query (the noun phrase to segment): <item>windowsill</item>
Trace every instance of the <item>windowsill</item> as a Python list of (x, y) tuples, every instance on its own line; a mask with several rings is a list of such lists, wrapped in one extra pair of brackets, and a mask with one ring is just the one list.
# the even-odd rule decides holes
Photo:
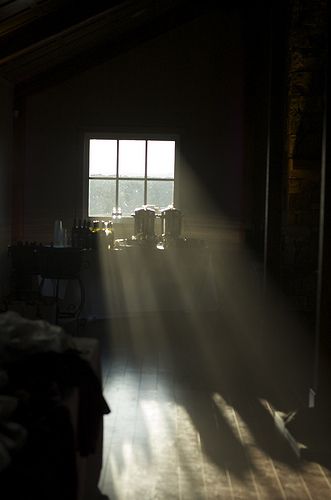
[[(220, 242), (223, 244), (230, 242), (228, 241), (239, 243), (242, 241), (242, 226), (236, 221), (226, 219), (217, 215), (184, 215), (182, 221), (182, 228), (181, 235), (185, 237), (201, 239), (207, 242)], [(112, 219), (112, 217), (99, 217), (99, 220), (105, 220), (113, 223), (113, 228), (115, 239), (130, 238), (134, 235), (134, 217), (130, 216), (124, 216), (120, 219)], [(155, 223), (155, 234), (162, 235), (162, 219), (156, 216)]]

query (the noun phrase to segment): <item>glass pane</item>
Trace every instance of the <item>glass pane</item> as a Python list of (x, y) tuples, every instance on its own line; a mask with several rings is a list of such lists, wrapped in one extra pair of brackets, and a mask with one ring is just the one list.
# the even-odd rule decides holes
[(160, 209), (164, 208), (173, 203), (174, 181), (155, 181), (151, 180), (147, 182), (147, 203), (150, 205), (154, 205)]
[(175, 152), (175, 141), (148, 141), (147, 158), (147, 177), (170, 178), (174, 178)]
[(89, 142), (89, 176), (115, 176), (116, 174), (117, 140), (91, 139)]
[(111, 216), (113, 206), (116, 205), (116, 180), (100, 180), (94, 179), (89, 181), (89, 216), (98, 216), (102, 215), (106, 216)]
[(123, 216), (130, 216), (136, 208), (141, 207), (144, 202), (144, 181), (128, 180), (119, 180), (119, 207), (121, 207)]
[(124, 177), (144, 177), (145, 173), (145, 140), (119, 140), (119, 176)]

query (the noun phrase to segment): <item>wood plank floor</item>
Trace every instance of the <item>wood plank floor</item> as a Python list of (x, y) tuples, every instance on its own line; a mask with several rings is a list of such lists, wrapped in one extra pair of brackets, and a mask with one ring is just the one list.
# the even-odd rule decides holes
[(143, 315), (139, 317), (91, 322), (85, 326), (83, 334), (99, 338), (102, 356), (104, 394), (112, 410), (111, 414), (104, 418), (104, 446), (103, 467), (99, 485), (101, 492), (111, 500), (148, 500), (267, 499), (324, 500), (331, 499), (331, 464), (328, 456), (298, 459), (288, 443), (275, 427), (268, 405), (283, 411), (293, 410), (305, 404), (309, 382), (306, 352), (300, 352), (298, 345), (291, 348), (282, 341), (280, 333), (277, 340), (269, 338), (265, 326), (259, 332), (238, 327), (238, 321), (231, 321), (221, 311), (202, 314), (168, 313)]

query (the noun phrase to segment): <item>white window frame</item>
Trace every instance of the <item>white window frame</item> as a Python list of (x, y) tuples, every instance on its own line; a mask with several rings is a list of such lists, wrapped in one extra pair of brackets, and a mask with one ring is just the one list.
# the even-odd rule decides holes
[[(174, 194), (173, 195), (173, 205), (177, 208), (179, 208), (178, 189), (179, 167), (179, 138), (178, 134), (152, 133), (142, 133), (112, 132), (86, 132), (84, 135), (84, 157), (83, 190), (83, 218), (89, 218), (88, 212), (89, 204), (89, 142), (91, 139), (126, 140), (145, 140), (147, 145), (147, 140), (171, 141), (175, 141), (175, 155), (174, 178), (166, 179), (163, 181), (173, 181)], [(162, 181), (164, 179), (154, 177), (147, 178), (145, 171), (144, 182), (144, 201), (146, 201), (147, 184), (149, 180), (158, 180)], [(122, 222), (132, 218), (129, 216), (122, 216)], [(136, 180), (136, 177), (126, 177), (125, 180)], [(102, 218), (111, 220), (112, 216), (102, 216)], [(114, 178), (118, 181), (118, 175)]]

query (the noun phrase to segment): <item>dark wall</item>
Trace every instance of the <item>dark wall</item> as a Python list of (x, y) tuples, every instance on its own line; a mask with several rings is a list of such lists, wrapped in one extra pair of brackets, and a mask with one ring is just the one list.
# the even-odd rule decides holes
[(11, 237), (11, 179), (12, 157), (12, 152), (13, 146), (12, 139), (13, 97), (12, 89), (9, 84), (0, 79), (0, 176), (1, 180), (0, 187), (0, 298), (6, 292), (7, 280), (7, 250)]
[(175, 29), (112, 60), (62, 83), (27, 98), (24, 118), (26, 125), (24, 161), (21, 166), (24, 179), (24, 192), (21, 197), (21, 209), (24, 213), (24, 239), (46, 240), (50, 237), (54, 219), (60, 218), (69, 226), (76, 211), (80, 215), (83, 205), (83, 132), (99, 129), (165, 131), (179, 134), (181, 153), (179, 184), (180, 207), (186, 215), (207, 215), (218, 211), (233, 221), (240, 221), (242, 213), (243, 129), (243, 64), (242, 21), (240, 12), (234, 9), (225, 12), (220, 9)]

